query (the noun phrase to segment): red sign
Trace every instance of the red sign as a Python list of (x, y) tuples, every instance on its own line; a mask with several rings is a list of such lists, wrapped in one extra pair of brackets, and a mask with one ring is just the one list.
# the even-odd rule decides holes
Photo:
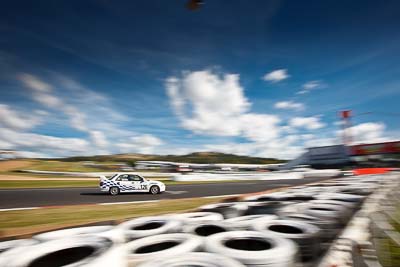
[(345, 110), (347, 111), (341, 111), (341, 117), (345, 119), (350, 118), (351, 114), (351, 111), (349, 110)]
[(385, 154), (392, 153), (400, 153), (400, 141), (395, 141), (397, 142), (378, 143), (374, 144), (366, 144), (351, 146), (350, 148), (351, 154), (352, 156), (363, 155)]

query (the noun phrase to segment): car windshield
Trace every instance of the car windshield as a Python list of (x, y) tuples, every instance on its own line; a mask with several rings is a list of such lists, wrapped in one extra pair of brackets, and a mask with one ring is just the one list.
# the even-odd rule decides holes
[(119, 174), (115, 174), (112, 176), (107, 178), (109, 179), (110, 179), (110, 180), (114, 178)]

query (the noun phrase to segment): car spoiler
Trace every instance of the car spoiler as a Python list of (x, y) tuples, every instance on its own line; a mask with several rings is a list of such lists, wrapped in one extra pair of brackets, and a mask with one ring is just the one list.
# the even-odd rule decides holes
[(102, 175), (98, 176), (100, 177), (100, 181), (102, 181), (107, 180), (106, 176)]

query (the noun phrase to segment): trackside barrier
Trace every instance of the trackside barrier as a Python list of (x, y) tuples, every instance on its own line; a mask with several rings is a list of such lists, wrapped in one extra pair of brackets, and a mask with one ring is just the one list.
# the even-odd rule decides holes
[(366, 176), (350, 176), (331, 181), (289, 188), (281, 192), (239, 197), (226, 202), (202, 206), (193, 212), (136, 218), (115, 225), (90, 226), (65, 229), (38, 234), (29, 239), (0, 242), (0, 266), (14, 267), (59, 266), (101, 267), (105, 266), (126, 267), (156, 267), (160, 266), (173, 267), (185, 266), (218, 267), (268, 266), (273, 267), (325, 267), (342, 266), (365, 267), (399, 267), (400, 235), (397, 231), (400, 227), (399, 215), (394, 203), (400, 203), (399, 176), (395, 174)]

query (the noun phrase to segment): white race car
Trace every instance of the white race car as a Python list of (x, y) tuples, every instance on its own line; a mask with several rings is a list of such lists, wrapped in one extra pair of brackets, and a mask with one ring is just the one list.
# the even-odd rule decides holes
[(104, 176), (100, 176), (100, 181), (99, 186), (101, 191), (110, 193), (112, 195), (117, 195), (124, 192), (147, 192), (153, 194), (158, 194), (163, 192), (167, 189), (164, 183), (158, 181), (148, 180), (141, 176), (137, 174), (131, 173), (118, 173), (109, 178)]

